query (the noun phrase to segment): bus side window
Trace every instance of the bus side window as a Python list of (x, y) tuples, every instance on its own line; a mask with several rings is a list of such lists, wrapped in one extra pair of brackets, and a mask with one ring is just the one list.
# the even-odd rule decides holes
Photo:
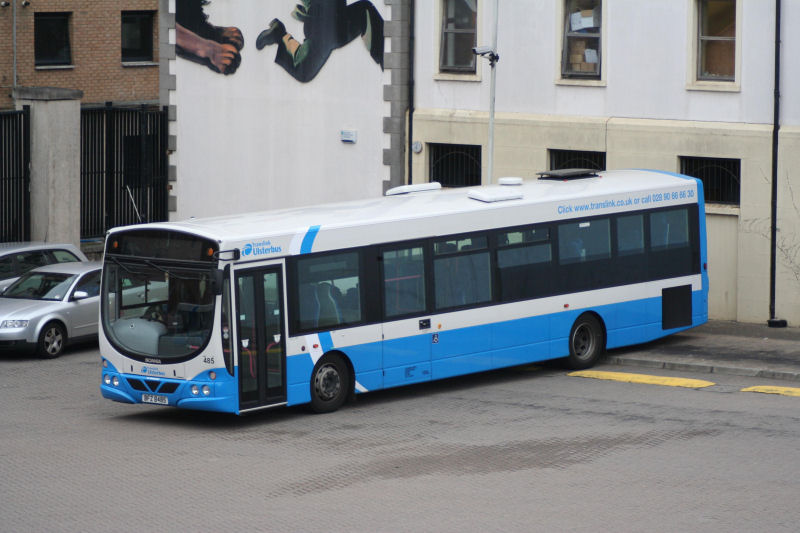
[(644, 252), (644, 228), (643, 230), (644, 217), (640, 214), (626, 216), (620, 216), (617, 220), (617, 242), (619, 255), (627, 255), (638, 254)]
[(423, 312), (427, 309), (424, 264), (424, 252), (422, 246), (396, 250), (384, 251), (382, 255), (384, 298), (384, 313), (387, 318)]
[(360, 282), (360, 265), (358, 252), (344, 252), (335, 254), (329, 254), (299, 258), (296, 263), (297, 301), (297, 309), (293, 314), (293, 320), (299, 330), (306, 331), (319, 328), (331, 328), (346, 324), (354, 324), (362, 321), (359, 290)]

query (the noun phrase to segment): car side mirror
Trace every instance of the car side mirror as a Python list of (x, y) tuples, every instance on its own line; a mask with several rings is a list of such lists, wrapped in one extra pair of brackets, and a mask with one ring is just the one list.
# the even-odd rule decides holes
[(89, 296), (88, 292), (82, 290), (78, 290), (73, 293), (72, 300), (76, 301), (88, 298)]

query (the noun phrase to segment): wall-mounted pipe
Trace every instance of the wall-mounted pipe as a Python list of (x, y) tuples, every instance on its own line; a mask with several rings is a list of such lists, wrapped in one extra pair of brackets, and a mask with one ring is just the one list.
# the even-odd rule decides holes
[(781, 0), (775, 0), (775, 39), (774, 62), (774, 100), (773, 105), (774, 109), (773, 122), (772, 150), (771, 217), (770, 240), (770, 274), (769, 319), (767, 324), (771, 327), (787, 327), (787, 320), (776, 318), (776, 263), (777, 241), (778, 176), (778, 154), (780, 119), (780, 84), (781, 4)]

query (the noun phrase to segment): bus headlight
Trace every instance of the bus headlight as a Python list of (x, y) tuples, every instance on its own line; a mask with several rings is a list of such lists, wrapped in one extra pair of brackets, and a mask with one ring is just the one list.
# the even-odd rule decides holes
[(114, 387), (118, 387), (119, 385), (119, 380), (118, 376), (114, 376), (112, 379), (112, 383)]
[(107, 374), (106, 373), (103, 377), (103, 380), (106, 386), (111, 384), (111, 377)]
[(194, 395), (198, 395), (199, 393), (199, 389), (197, 385), (192, 385), (191, 389), (191, 393)]
[(202, 387), (202, 391), (204, 396), (208, 396), (211, 394), (211, 390), (209, 386), (208, 385), (205, 385)]

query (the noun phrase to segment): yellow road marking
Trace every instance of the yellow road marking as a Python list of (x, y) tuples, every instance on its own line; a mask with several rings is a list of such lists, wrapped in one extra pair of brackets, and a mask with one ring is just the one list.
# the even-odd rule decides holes
[(568, 374), (570, 376), (617, 381), (641, 384), (646, 384), (690, 388), (702, 388), (715, 385), (715, 383), (709, 381), (694, 379), (671, 377), (638, 374), (618, 372), (598, 371), (585, 370), (581, 371), (572, 372)]
[(790, 387), (768, 386), (751, 386), (740, 390), (743, 392), (753, 392), (769, 394), (776, 394), (785, 396), (800, 397), (800, 388)]

